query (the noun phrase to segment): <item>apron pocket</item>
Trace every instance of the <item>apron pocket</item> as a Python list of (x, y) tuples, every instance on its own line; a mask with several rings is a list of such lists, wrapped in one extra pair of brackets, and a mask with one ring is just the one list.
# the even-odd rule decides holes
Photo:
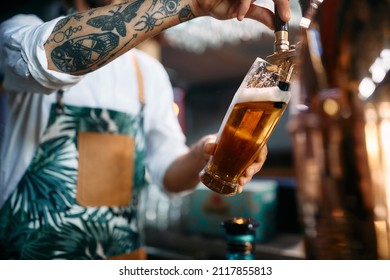
[(147, 255), (146, 251), (144, 247), (142, 247), (130, 253), (127, 253), (116, 256), (110, 257), (106, 259), (108, 260), (147, 260)]
[(77, 202), (82, 206), (125, 206), (129, 204), (131, 200), (133, 180), (134, 158), (134, 138), (127, 135), (109, 134), (89, 132), (80, 132), (78, 135), (78, 147), (79, 155), (78, 178), (76, 196)]

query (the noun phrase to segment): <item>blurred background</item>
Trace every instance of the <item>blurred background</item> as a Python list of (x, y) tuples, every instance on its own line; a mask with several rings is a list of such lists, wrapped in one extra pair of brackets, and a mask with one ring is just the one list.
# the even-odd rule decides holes
[[(147, 233), (146, 239), (149, 258), (161, 259), (165, 258), (204, 259), (223, 258), (226, 248), (220, 223), (224, 220), (236, 216), (247, 216), (257, 219), (260, 224), (257, 235), (256, 257), (271, 259), (302, 258), (301, 227), (298, 217), (295, 193), (295, 181), (291, 139), (286, 127), (289, 114), (288, 108), (268, 143), (268, 157), (264, 167), (242, 194), (232, 197), (222, 197), (211, 192), (200, 185), (192, 194), (181, 197), (170, 197), (160, 191), (157, 186), (151, 186), (144, 196), (144, 221)], [(144, 43), (139, 47), (161, 61), (169, 73), (175, 92), (176, 106), (180, 123), (190, 145), (203, 135), (217, 132), (234, 94), (256, 57), (264, 58), (273, 53), (274, 33), (259, 23), (248, 19), (242, 22), (232, 21), (222, 23), (206, 17), (179, 25)], [(45, 21), (56, 17), (60, 12), (59, 0), (14, 0), (1, 3), (0, 22), (17, 13), (35, 13)], [(302, 14), (298, 0), (291, 0), (292, 18), (289, 27), (289, 36), (290, 44), (296, 44), (299, 39), (299, 24)], [(4, 98), (0, 96), (0, 118), (5, 109), (2, 105)]]

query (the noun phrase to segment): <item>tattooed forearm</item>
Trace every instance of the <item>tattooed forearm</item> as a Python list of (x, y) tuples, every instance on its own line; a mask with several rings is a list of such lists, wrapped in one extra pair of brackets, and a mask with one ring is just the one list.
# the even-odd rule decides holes
[(72, 15), (61, 20), (57, 24), (45, 45), (48, 55), (49, 68), (55, 70), (72, 74), (84, 74), (94, 70), (106, 64), (144, 40), (173, 25), (190, 19), (195, 17), (189, 5), (180, 3), (188, 2), (185, 0), (153, 0), (149, 1), (141, 0), (135, 0), (105, 7), (89, 10), (88, 12)]
[(69, 73), (77, 72), (81, 69), (87, 69), (106, 56), (119, 45), (119, 36), (110, 32), (102, 34), (92, 34), (79, 38), (66, 41), (66, 42), (52, 51), (51, 56), (52, 60), (59, 70)]

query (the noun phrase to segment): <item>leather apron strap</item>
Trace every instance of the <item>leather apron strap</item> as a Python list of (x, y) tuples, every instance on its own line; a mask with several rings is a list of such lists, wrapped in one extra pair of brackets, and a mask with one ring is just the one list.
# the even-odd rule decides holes
[(142, 73), (137, 59), (135, 55), (136, 54), (131, 53), (132, 60), (133, 62), (137, 77), (138, 90), (139, 100), (142, 106), (146, 105), (145, 104), (144, 87), (144, 86)]
[[(147, 255), (146, 251), (144, 247), (142, 247), (130, 253), (127, 253), (107, 258), (107, 260), (145, 260), (147, 259)], [(134, 54), (130, 53), (133, 61), (134, 67), (136, 71), (137, 77), (138, 86), (139, 100), (141, 104), (142, 108), (145, 104), (144, 91), (143, 79), (139, 64)]]

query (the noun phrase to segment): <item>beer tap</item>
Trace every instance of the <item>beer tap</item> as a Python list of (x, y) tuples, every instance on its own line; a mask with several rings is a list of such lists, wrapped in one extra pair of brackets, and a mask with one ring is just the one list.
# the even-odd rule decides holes
[(274, 46), (274, 53), (266, 57), (266, 60), (270, 63), (278, 67), (282, 82), (289, 83), (291, 80), (292, 76), (295, 66), (295, 59), (297, 55), (296, 48), (294, 45), (290, 45), (288, 35), (288, 23), (283, 21), (280, 17), (275, 5), (274, 14), (275, 37)]

